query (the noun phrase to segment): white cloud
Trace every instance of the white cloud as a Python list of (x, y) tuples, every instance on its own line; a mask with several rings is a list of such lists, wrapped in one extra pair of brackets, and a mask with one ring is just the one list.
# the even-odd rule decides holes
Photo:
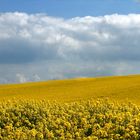
[(33, 77), (33, 81), (40, 81), (41, 80), (39, 76), (40, 75), (34, 74)]
[(22, 74), (18, 73), (16, 74), (17, 80), (17, 82), (22, 83), (27, 82), (27, 78)]
[[(77, 17), (70, 19), (65, 19), (53, 17), (50, 17), (44, 14), (31, 14), (21, 13), (15, 12), (17, 13), (1, 13), (0, 16), (0, 75), (3, 80), (7, 74), (6, 80), (15, 82), (14, 75), (17, 73), (23, 73), (23, 75), (16, 76), (22, 81), (28, 80), (23, 76), (26, 75), (29, 79), (40, 80), (73, 77), (81, 77), (101, 75), (110, 75), (121, 74), (138, 73), (140, 70), (140, 68), (138, 67), (140, 59), (140, 38), (140, 14), (119, 15), (117, 14), (98, 17)], [(37, 73), (40, 75), (32, 77), (33, 73)], [(12, 71), (12, 75), (8, 74)]]

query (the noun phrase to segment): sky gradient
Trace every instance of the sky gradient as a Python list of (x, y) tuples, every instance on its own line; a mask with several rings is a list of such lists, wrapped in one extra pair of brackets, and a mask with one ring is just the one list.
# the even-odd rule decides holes
[(49, 15), (50, 16), (61, 17), (66, 18), (70, 18), (78, 16), (100, 16), (112, 14), (116, 13), (121, 14), (140, 13), (140, 3), (135, 0), (11, 0), (0, 0), (0, 12), (17, 12), (36, 13), (45, 13)]

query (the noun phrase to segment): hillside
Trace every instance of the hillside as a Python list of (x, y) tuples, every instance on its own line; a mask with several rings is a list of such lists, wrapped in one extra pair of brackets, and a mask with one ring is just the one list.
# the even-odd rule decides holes
[[(140, 102), (139, 104), (140, 96), (140, 75), (132, 75), (130, 76), (102, 77), (100, 78), (84, 78), (65, 80), (55, 80), (44, 82), (4, 85), (0, 85), (0, 140), (25, 140), (29, 139), (34, 140), (42, 140), (47, 139), (51, 140), (55, 139), (66, 140), (72, 139), (70, 140), (101, 140), (105, 139), (122, 140), (140, 140)], [(108, 98), (106, 101), (106, 96)]]
[(115, 76), (109, 77), (89, 78), (81, 78), (66, 80), (52, 80), (45, 82), (38, 82), (21, 84), (1, 85), (0, 86), (0, 99), (10, 99), (15, 97), (27, 99), (38, 99), (57, 100), (62, 102), (69, 101), (73, 101), (82, 99), (99, 98), (104, 98), (108, 97), (114, 100), (124, 101), (125, 100), (130, 100), (138, 104), (139, 104), (140, 96), (140, 75), (131, 75), (129, 76)]

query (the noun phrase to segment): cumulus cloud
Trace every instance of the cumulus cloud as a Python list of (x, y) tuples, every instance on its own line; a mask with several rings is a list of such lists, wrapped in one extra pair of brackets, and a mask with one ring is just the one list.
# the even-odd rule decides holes
[(40, 79), (39, 75), (35, 74), (33, 76), (33, 81), (40, 81)]
[[(140, 68), (138, 67), (140, 59), (140, 38), (139, 40), (140, 32), (140, 15), (138, 14), (120, 15), (116, 14), (97, 17), (93, 17), (89, 16), (85, 17), (76, 17), (71, 19), (67, 19), (52, 17), (50, 17), (44, 14), (32, 14), (20, 13), (17, 12), (13, 13), (1, 13), (0, 16), (0, 76), (11, 82), (15, 82), (14, 76), (17, 73), (24, 73), (22, 76), (18, 74), (19, 82), (23, 81), (26, 82), (26, 79), (23, 75), (26, 75), (30, 79), (38, 80), (55, 79), (74, 77), (99, 76), (104, 75), (128, 74), (131, 73), (139, 73)], [(37, 72), (40, 76), (35, 75), (33, 79), (32, 74)], [(12, 75), (8, 74), (12, 72)]]
[(22, 83), (27, 82), (27, 80), (25, 76), (22, 74), (18, 73), (16, 74), (17, 80), (17, 82)]

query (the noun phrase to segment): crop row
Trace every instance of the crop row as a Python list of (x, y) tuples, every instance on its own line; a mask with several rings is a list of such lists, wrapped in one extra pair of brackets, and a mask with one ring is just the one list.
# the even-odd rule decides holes
[(130, 103), (131, 102), (125, 103), (115, 103), (107, 99), (100, 100), (100, 99), (95, 100), (93, 99), (85, 101), (80, 101), (69, 103), (65, 103), (51, 102), (44, 100), (23, 100), (17, 101), (16, 100), (2, 101), (0, 104), (0, 140), (13, 140), (11, 139), (20, 140), (24, 140), (31, 139), (29, 140), (57, 139), (63, 140), (67, 139), (92, 140), (105, 139), (109, 140), (118, 139), (125, 139), (136, 140), (140, 139), (140, 108), (134, 104)]

